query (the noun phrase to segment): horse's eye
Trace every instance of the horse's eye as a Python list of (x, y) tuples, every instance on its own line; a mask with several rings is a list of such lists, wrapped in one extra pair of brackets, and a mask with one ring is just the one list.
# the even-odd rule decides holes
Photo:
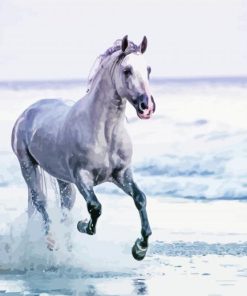
[(130, 76), (132, 73), (132, 68), (128, 67), (124, 69), (123, 72), (125, 76)]

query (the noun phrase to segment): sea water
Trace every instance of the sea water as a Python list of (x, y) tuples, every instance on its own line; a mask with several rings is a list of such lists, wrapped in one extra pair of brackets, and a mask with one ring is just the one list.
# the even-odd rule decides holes
[[(62, 98), (71, 104), (85, 95), (86, 85), (80, 81), (52, 81), (0, 82), (0, 89), (0, 247), (0, 290), (5, 294), (48, 295), (159, 295), (159, 287), (167, 287), (169, 295), (179, 295), (179, 287), (175, 284), (179, 280), (184, 289), (189, 283), (190, 295), (199, 295), (191, 288), (207, 283), (205, 294), (210, 292), (224, 295), (243, 288), (246, 283), (247, 233), (246, 199), (247, 195), (247, 122), (246, 118), (247, 102), (247, 79), (241, 78), (217, 79), (161, 79), (152, 81), (152, 90), (156, 105), (156, 111), (152, 119), (145, 121), (139, 120), (132, 106), (128, 105), (126, 112), (126, 125), (133, 142), (133, 169), (136, 181), (148, 197), (148, 210), (153, 231), (147, 256), (143, 262), (136, 262), (131, 256), (131, 247), (140, 233), (140, 220), (132, 200), (112, 184), (104, 184), (96, 187), (95, 191), (103, 205), (103, 213), (99, 221), (96, 236), (92, 237), (81, 234), (75, 229), (77, 221), (88, 216), (84, 200), (77, 192), (76, 204), (65, 224), (60, 224), (59, 196), (54, 191), (53, 180), (46, 175), (48, 190), (48, 209), (53, 221), (52, 231), (58, 247), (53, 253), (47, 250), (40, 217), (37, 213), (28, 221), (26, 212), (27, 204), (26, 186), (21, 175), (18, 162), (10, 147), (11, 130), (16, 119), (24, 109), (37, 100), (44, 98)], [(72, 245), (72, 249), (67, 248), (67, 241)]]

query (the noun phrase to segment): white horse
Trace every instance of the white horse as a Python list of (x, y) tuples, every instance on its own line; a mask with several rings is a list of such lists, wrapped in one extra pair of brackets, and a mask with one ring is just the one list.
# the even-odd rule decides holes
[(12, 147), (20, 163), (22, 174), (27, 184), (29, 201), (41, 214), (43, 218), (45, 231), (49, 234), (50, 220), (46, 208), (46, 199), (42, 191), (41, 178), (39, 167), (57, 179), (60, 191), (62, 209), (71, 209), (75, 199), (74, 183), (87, 202), (87, 207), (91, 218), (89, 222), (78, 221), (78, 231), (92, 235), (95, 234), (97, 220), (101, 213), (101, 205), (94, 192), (93, 187), (103, 182), (113, 182), (133, 198), (141, 219), (141, 239), (137, 239), (132, 249), (132, 253), (135, 259), (141, 260), (145, 257), (148, 246), (148, 238), (151, 234), (146, 209), (146, 197), (133, 180), (131, 168), (132, 144), (125, 128), (125, 107), (128, 100), (136, 109), (138, 117), (142, 119), (149, 119), (155, 109), (155, 104), (149, 88), (149, 76), (151, 68), (146, 65), (143, 55), (147, 47), (147, 40), (145, 36), (140, 45), (136, 45), (125, 36), (122, 40), (119, 40), (100, 57), (99, 64), (90, 82), (88, 93), (71, 107), (67, 106), (63, 101), (56, 99), (49, 99), (41, 100), (27, 108), (17, 120), (12, 133)]

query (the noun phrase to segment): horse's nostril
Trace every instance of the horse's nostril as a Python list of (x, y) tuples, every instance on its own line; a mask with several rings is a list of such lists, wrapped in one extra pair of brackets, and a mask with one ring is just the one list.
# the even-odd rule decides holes
[(147, 106), (143, 101), (140, 105), (141, 109), (143, 110), (147, 109)]

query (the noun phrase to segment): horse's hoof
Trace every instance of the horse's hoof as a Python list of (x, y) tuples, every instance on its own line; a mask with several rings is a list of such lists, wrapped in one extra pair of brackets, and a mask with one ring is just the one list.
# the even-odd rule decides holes
[(59, 249), (57, 245), (56, 246), (56, 242), (53, 238), (52, 234), (50, 233), (49, 232), (46, 236), (46, 242), (48, 250), (52, 251), (57, 250)]
[(77, 225), (77, 228), (79, 232), (85, 233), (90, 235), (94, 235), (95, 233), (95, 229), (92, 225), (91, 219), (89, 222), (86, 220), (83, 221), (79, 221)]
[(87, 233), (87, 227), (88, 223), (87, 220), (82, 221), (82, 220), (78, 222), (77, 227), (78, 231), (83, 233)]
[(55, 247), (50, 244), (47, 244), (47, 249), (52, 252), (52, 250), (53, 252), (55, 248), (53, 248)]
[(142, 240), (138, 238), (135, 243), (133, 247), (132, 248), (132, 254), (135, 259), (139, 261), (143, 260), (146, 254), (148, 247), (148, 246), (145, 247), (141, 246), (141, 242)]

